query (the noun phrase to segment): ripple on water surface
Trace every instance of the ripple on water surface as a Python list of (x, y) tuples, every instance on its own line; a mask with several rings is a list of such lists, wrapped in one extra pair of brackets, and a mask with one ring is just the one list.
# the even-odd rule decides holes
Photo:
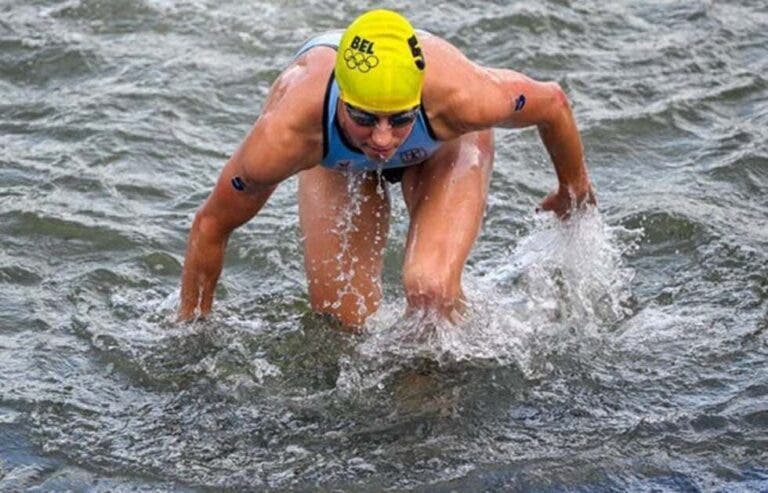
[[(301, 314), (282, 330), (264, 323), (217, 317), (190, 327), (170, 327), (163, 320), (170, 307), (156, 304), (157, 295), (129, 294), (137, 285), (106, 270), (78, 281), (84, 289), (72, 300), (83, 307), (69, 330), (87, 347), (87, 370), (70, 381), (72, 400), (52, 394), (36, 405), (30, 419), (38, 442), (49, 452), (115, 472), (128, 471), (221, 487), (296, 487), (313, 484), (352, 484), (368, 476), (403, 487), (464, 476), (479, 458), (493, 463), (511, 454), (529, 457), (535, 430), (565, 418), (595, 416), (586, 404), (573, 411), (569, 387), (581, 384), (587, 348), (565, 350), (581, 337), (556, 329), (591, 317), (584, 307), (622, 302), (622, 266), (604, 265), (592, 280), (579, 285), (574, 273), (562, 271), (572, 259), (561, 249), (576, 238), (608, 256), (593, 255), (591, 267), (618, 257), (598, 219), (593, 216), (571, 231), (544, 224), (516, 254), (515, 271), (499, 274), (520, 296), (537, 290), (537, 300), (553, 307), (539, 318), (539, 309), (515, 301), (499, 307), (479, 302), (472, 315), (461, 327), (449, 327), (436, 320), (398, 317), (399, 302), (384, 309), (364, 335), (347, 335), (329, 329), (324, 318)], [(561, 428), (534, 440), (539, 454), (574, 441)], [(482, 279), (477, 279), (477, 295), (503, 301)], [(88, 297), (101, 286), (108, 288), (106, 307)], [(67, 402), (86, 402), (98, 394), (98, 405), (72, 406)], [(551, 258), (550, 270), (536, 271), (540, 259)], [(554, 283), (546, 284), (548, 275), (562, 276)], [(597, 439), (583, 436), (580, 443), (590, 443)], [(525, 442), (514, 438), (521, 434), (530, 434)], [(528, 431), (515, 429), (523, 423)]]
[(528, 214), (555, 179), (535, 132), (500, 132), (488, 220), (463, 278), (470, 306), (466, 320), (450, 327), (427, 315), (405, 318), (400, 274), (407, 213), (401, 203), (385, 265), (386, 299), (362, 335), (339, 333), (331, 321), (309, 313), (295, 213), (295, 181), (280, 187), (258, 218), (232, 236), (214, 316), (188, 325), (172, 322), (186, 235), (195, 209), (204, 201), (220, 168), (253, 123), (270, 83), (304, 37), (320, 29), (340, 27), (360, 6), (347, 5), (74, 0), (65, 2), (6, 2), (0, 9), (0, 308), (0, 490), (182, 490), (186, 488), (375, 490), (542, 491), (562, 489), (621, 491), (763, 491), (767, 486), (768, 292), (766, 209), (766, 73), (764, 10), (749, 2), (611, 4), (552, 0), (536, 5), (489, 2), (413, 7), (416, 24), (444, 35), (481, 63), (520, 70), (536, 78), (556, 80), (568, 93), (580, 127), (603, 217), (588, 215), (566, 225)]

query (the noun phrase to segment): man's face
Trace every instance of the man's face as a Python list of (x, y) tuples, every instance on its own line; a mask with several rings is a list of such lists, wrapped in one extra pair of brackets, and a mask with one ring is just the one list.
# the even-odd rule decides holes
[(409, 135), (419, 111), (418, 107), (404, 112), (388, 113), (373, 113), (362, 110), (340, 100), (338, 111), (340, 125), (353, 145), (359, 148), (370, 159), (382, 162), (391, 158), (397, 149)]

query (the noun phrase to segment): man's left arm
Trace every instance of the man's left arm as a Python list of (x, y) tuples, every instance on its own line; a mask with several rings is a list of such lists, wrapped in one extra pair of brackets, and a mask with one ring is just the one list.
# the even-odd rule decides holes
[(557, 189), (546, 196), (539, 207), (555, 212), (559, 217), (566, 217), (572, 208), (586, 203), (595, 204), (596, 200), (584, 160), (583, 148), (572, 110), (566, 94), (556, 82), (540, 82), (514, 71), (480, 67), (467, 61), (465, 82), (452, 98), (450, 112), (454, 117), (455, 126), (453, 130), (458, 133), (492, 127), (520, 128), (535, 125), (554, 165), (559, 184)]

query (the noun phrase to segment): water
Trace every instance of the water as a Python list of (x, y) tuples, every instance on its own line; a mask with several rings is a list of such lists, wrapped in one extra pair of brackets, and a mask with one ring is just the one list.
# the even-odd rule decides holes
[(558, 80), (568, 92), (579, 123), (601, 209), (563, 225), (532, 210), (554, 184), (554, 175), (535, 131), (501, 131), (485, 226), (466, 268), (465, 285), (472, 306), (467, 320), (454, 329), (427, 317), (406, 320), (398, 276), (407, 221), (399, 191), (393, 187), (393, 223), (385, 261), (383, 305), (362, 335), (339, 333), (332, 322), (309, 312), (299, 239), (295, 179), (282, 185), (259, 216), (232, 236), (212, 318), (182, 327), (172, 322), (188, 226), (223, 164), (257, 116), (270, 83), (305, 38), (317, 31), (341, 27), (372, 2), (252, 2), (71, 0), (62, 2), (4, 0), (0, 2), (0, 469), (0, 490), (191, 491), (231, 490), (628, 491), (768, 491), (768, 111), (768, 10), (763, 2), (456, 2), (419, 8), (391, 1), (421, 27), (444, 36), (481, 63), (515, 68), (537, 78)]

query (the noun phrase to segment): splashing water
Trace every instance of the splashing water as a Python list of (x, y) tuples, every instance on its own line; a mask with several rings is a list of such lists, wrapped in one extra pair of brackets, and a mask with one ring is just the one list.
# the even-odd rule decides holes
[[(294, 442), (311, 443), (318, 430), (353, 441), (360, 431), (343, 423), (368, 417), (392, 434), (427, 415), (454, 416), (466, 400), (462, 388), (483, 375), (530, 380), (551, 374), (557, 348), (573, 350), (577, 342), (601, 336), (629, 313), (631, 271), (622, 264), (621, 255), (633, 248), (639, 232), (606, 226), (597, 213), (588, 211), (564, 223), (552, 218), (534, 218), (531, 231), (514, 246), (506, 258), (496, 256), (490, 274), (477, 276), (470, 265), (465, 283), (469, 306), (465, 319), (454, 326), (433, 313), (418, 313), (405, 318), (402, 298), (389, 301), (368, 321), (364, 335), (347, 336), (302, 322), (302, 330), (281, 331), (228, 312), (185, 326), (165, 325), (163, 315), (172, 309), (173, 297), (162, 300), (145, 293), (140, 299), (115, 295), (109, 302), (135, 315), (130, 331), (86, 317), (89, 321), (76, 329), (99, 355), (130, 382), (141, 384), (133, 389), (175, 389), (160, 399), (143, 393), (144, 405), (154, 413), (149, 421), (134, 420), (128, 431), (110, 430), (119, 436), (135, 434), (141, 438), (140, 447), (154, 447), (155, 420), (171, 427), (176, 412), (189, 423), (236, 422), (232, 429), (182, 433), (180, 437), (163, 435), (163, 439), (180, 441), (173, 451), (198, 450), (217, 439), (211, 450), (229, 453), (214, 462), (215, 467), (230, 468), (230, 460), (281, 472), (284, 456), (299, 450)], [(52, 450), (68, 450), (83, 421), (61, 433), (62, 421), (44, 409), (32, 416)], [(156, 467), (153, 455), (136, 452), (131, 467), (168, 468), (163, 461)], [(202, 481), (214, 481), (207, 470), (182, 469), (182, 475), (190, 474)], [(339, 220), (339, 234), (350, 234), (353, 215)], [(349, 470), (377, 462), (363, 452), (366, 462), (349, 462)], [(251, 484), (261, 476), (252, 470), (253, 478), (231, 479), (235, 484)], [(254, 436), (252, 440), (225, 447), (236, 436)], [(290, 478), (265, 478), (274, 486), (290, 483)], [(311, 448), (303, 447), (308, 463), (318, 458)], [(207, 460), (202, 452), (191, 459), (192, 467)], [(111, 415), (88, 417), (111, 425)], [(104, 452), (113, 463), (123, 459), (115, 452)], [(191, 399), (201, 407), (177, 407)], [(286, 423), (299, 428), (286, 434)], [(350, 451), (349, 461), (363, 460)], [(95, 440), (103, 435), (95, 431), (88, 435)], [(331, 474), (334, 468), (327, 466), (323, 474)], [(573, 357), (584, 360), (584, 352)]]
[[(554, 329), (570, 328), (589, 334), (597, 333), (601, 327), (611, 326), (631, 314), (629, 286), (634, 275), (633, 270), (622, 266), (621, 254), (635, 249), (643, 231), (607, 226), (594, 208), (587, 208), (568, 221), (562, 222), (550, 216), (537, 217), (534, 231), (519, 243), (512, 255), (513, 261), (507, 269), (501, 269), (495, 281), (503, 283), (504, 277), (512, 274), (519, 288), (519, 293), (512, 293), (525, 298), (525, 311), (532, 317), (546, 316), (546, 320), (537, 320), (541, 325), (552, 325)], [(619, 244), (620, 240), (629, 242), (622, 249)]]
[(348, 201), (338, 214), (337, 221), (332, 233), (338, 236), (340, 240), (340, 249), (336, 257), (336, 261), (339, 266), (338, 274), (335, 280), (341, 283), (342, 287), (338, 290), (336, 299), (333, 303), (327, 302), (329, 307), (335, 309), (340, 308), (344, 297), (349, 296), (355, 299), (358, 314), (364, 316), (366, 312), (365, 294), (359, 291), (353, 282), (360, 259), (352, 253), (351, 237), (360, 230), (354, 221), (359, 218), (362, 211), (362, 205), (367, 199), (362, 192), (362, 187), (366, 178), (364, 174), (356, 172), (347, 172), (346, 177), (346, 193)]
[[(344, 299), (348, 297), (353, 299), (360, 319), (364, 318), (368, 311), (367, 298), (375, 292), (381, 292), (381, 281), (378, 277), (368, 280), (373, 289), (373, 293), (362, 293), (355, 282), (355, 277), (369, 270), (369, 264), (379, 262), (374, 253), (369, 259), (362, 259), (357, 255), (366, 255), (360, 251), (359, 246), (353, 245), (353, 237), (360, 235), (360, 223), (370, 219), (364, 216), (371, 213), (365, 211), (365, 204), (373, 198), (364, 191), (367, 182), (372, 178), (371, 174), (351, 170), (345, 173), (346, 185), (346, 201), (336, 212), (336, 223), (330, 232), (339, 238), (339, 250), (335, 256), (335, 260), (338, 270), (335, 280), (341, 286), (336, 293), (335, 300), (326, 302), (324, 308), (331, 308), (337, 310), (341, 307)], [(388, 202), (388, 197), (382, 177), (383, 168), (379, 167), (375, 172), (376, 183), (375, 194), (384, 202)], [(372, 241), (374, 246), (384, 242), (384, 233), (377, 227), (368, 241)], [(380, 209), (374, 212), (378, 218), (373, 220), (378, 224), (382, 213)]]
[(465, 283), (469, 305), (465, 319), (454, 326), (435, 313), (421, 313), (408, 317), (397, 316), (405, 310), (397, 301), (381, 308), (367, 323), (368, 337), (358, 346), (356, 358), (345, 360), (337, 385), (341, 391), (361, 390), (378, 384), (403, 367), (422, 366), (426, 360), (444, 367), (461, 366), (516, 365), (529, 377), (551, 370), (548, 363), (540, 364), (541, 355), (564, 349), (573, 350), (575, 345), (588, 346), (591, 339), (597, 338), (632, 313), (630, 285), (634, 275), (633, 270), (623, 265), (621, 255), (634, 251), (643, 231), (607, 226), (595, 209), (586, 209), (565, 222), (552, 217), (540, 215), (534, 218), (533, 230), (514, 247), (507, 261), (483, 277), (466, 276)]

